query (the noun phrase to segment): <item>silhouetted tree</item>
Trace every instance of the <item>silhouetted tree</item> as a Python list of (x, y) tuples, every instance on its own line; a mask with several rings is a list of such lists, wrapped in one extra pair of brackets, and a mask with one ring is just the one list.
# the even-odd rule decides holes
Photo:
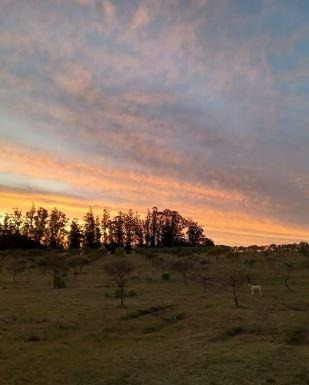
[(96, 236), (96, 223), (92, 208), (90, 207), (88, 211), (84, 217), (84, 242), (83, 246), (87, 248), (95, 248), (97, 247)]
[[(120, 212), (112, 219), (108, 210), (104, 209), (101, 222), (94, 214), (91, 207), (84, 217), (84, 223), (81, 230), (76, 219), (70, 223), (70, 232), (66, 232), (67, 219), (64, 213), (55, 208), (50, 213), (40, 206), (37, 210), (34, 205), (23, 215), (17, 208), (10, 214), (5, 213), (0, 221), (0, 248), (14, 248), (41, 247), (61, 248), (65, 245), (69, 247), (78, 248), (82, 240), (83, 247), (92, 248), (99, 248), (102, 244), (108, 249), (113, 251), (118, 247), (124, 247), (129, 252), (135, 246), (160, 247), (190, 246), (194, 247), (208, 245), (213, 246), (213, 242), (204, 236), (202, 227), (192, 220), (188, 220), (181, 216), (178, 212), (167, 209), (160, 211), (155, 206), (152, 211), (148, 210), (145, 218), (141, 219), (139, 215), (131, 210), (125, 213)], [(82, 229), (83, 237), (79, 234)]]
[(46, 231), (47, 233), (48, 215), (48, 211), (40, 206), (38, 210), (36, 210), (34, 204), (30, 210), (26, 212), (24, 220), (23, 231), (25, 235), (34, 240), (40, 245), (44, 240), (47, 241), (47, 236)]
[(144, 233), (143, 229), (144, 229), (143, 225), (143, 221), (142, 221), (137, 213), (135, 214), (134, 223), (134, 229), (135, 239), (135, 243), (137, 247), (141, 247), (144, 246)]
[(71, 249), (80, 249), (83, 237), (81, 225), (78, 223), (76, 219), (72, 221), (70, 225), (70, 229), (68, 235), (68, 248)]
[(142, 224), (143, 225), (143, 229), (145, 241), (145, 245), (148, 247), (151, 246), (153, 237), (152, 236), (152, 215), (149, 209), (148, 208), (146, 216)]
[(118, 247), (124, 247), (125, 243), (125, 239), (124, 220), (124, 214), (120, 211), (116, 217), (112, 220), (111, 227), (110, 226), (111, 230), (112, 241), (115, 245), (116, 249)]
[(109, 236), (111, 220), (110, 219), (110, 214), (108, 210), (106, 209), (104, 209), (101, 223), (103, 239), (103, 244), (106, 248), (108, 246), (109, 242)]
[(65, 228), (67, 223), (67, 219), (65, 214), (56, 208), (54, 208), (51, 212), (49, 217), (48, 224), (46, 231), (46, 242), (47, 246), (51, 248), (60, 249), (64, 247), (65, 236), (67, 232)]
[(97, 216), (95, 220), (95, 237), (94, 248), (100, 248), (102, 244), (101, 241), (102, 234), (101, 233), (101, 227), (99, 217)]
[(132, 210), (129, 210), (127, 214), (126, 212), (123, 217), (124, 219), (124, 234), (125, 242), (124, 246), (126, 253), (128, 253), (132, 250), (134, 242), (135, 242), (135, 221), (134, 214)]
[(204, 229), (196, 222), (192, 221), (194, 220), (189, 220), (187, 224), (188, 228), (187, 227), (187, 232), (188, 242), (189, 246), (194, 247), (198, 246), (202, 244), (205, 238), (203, 234), (204, 233)]

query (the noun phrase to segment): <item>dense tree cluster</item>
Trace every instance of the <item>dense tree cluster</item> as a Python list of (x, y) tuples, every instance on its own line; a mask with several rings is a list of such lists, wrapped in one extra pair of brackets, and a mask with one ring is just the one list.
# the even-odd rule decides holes
[(134, 247), (163, 247), (186, 246), (195, 247), (209, 245), (213, 245), (212, 241), (205, 236), (203, 227), (191, 219), (187, 219), (177, 212), (167, 209), (160, 211), (155, 207), (148, 211), (144, 218), (131, 210), (125, 212), (119, 211), (117, 215), (112, 218), (110, 212), (105, 208), (101, 216), (95, 215), (90, 207), (82, 221), (75, 219), (69, 221), (66, 214), (55, 208), (49, 212), (44, 207), (37, 208), (33, 207), (24, 214), (20, 210), (14, 209), (12, 213), (4, 215), (0, 223), (0, 249), (17, 249), (45, 247), (55, 249), (67, 248), (71, 249), (88, 248), (93, 249), (104, 247), (112, 251), (122, 246), (128, 253)]
[(260, 245), (240, 246), (234, 247), (234, 251), (236, 251), (242, 253), (279, 253), (277, 254), (284, 253), (300, 253), (309, 257), (309, 243), (305, 242), (299, 242), (301, 243), (282, 244), (278, 245), (274, 244), (266, 245)]

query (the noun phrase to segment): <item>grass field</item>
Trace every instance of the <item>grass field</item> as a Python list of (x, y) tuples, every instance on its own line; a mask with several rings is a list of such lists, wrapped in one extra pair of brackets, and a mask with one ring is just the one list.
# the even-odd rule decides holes
[(266, 270), (259, 274), (258, 281), (263, 285), (263, 296), (251, 295), (246, 284), (239, 289), (240, 308), (235, 307), (231, 291), (224, 282), (215, 281), (203, 295), (201, 286), (194, 282), (186, 286), (179, 275), (172, 272), (170, 281), (163, 281), (160, 274), (141, 256), (133, 255), (128, 257), (138, 266), (135, 276), (129, 283), (128, 288), (136, 291), (136, 296), (125, 299), (125, 308), (118, 307), (119, 299), (112, 296), (115, 290), (110, 281), (103, 273), (103, 259), (89, 267), (76, 281), (70, 276), (67, 289), (53, 290), (49, 277), (37, 271), (19, 275), (17, 284), (11, 284), (11, 276), (2, 270), (0, 280), (0, 385), (118, 385), (205, 385), (248, 384), (252, 385), (275, 384), (309, 384), (309, 274), (305, 268), (297, 270), (291, 279), (292, 292), (285, 287), (280, 276)]

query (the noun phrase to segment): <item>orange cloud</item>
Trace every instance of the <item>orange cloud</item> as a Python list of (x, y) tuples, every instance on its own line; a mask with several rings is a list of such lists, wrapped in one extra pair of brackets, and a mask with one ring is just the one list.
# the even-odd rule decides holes
[[(1, 202), (0, 211), (8, 210), (15, 206), (25, 210), (32, 202), (50, 208), (56, 206), (65, 211), (71, 216), (81, 217), (89, 204), (99, 211), (104, 207), (109, 207), (113, 210), (133, 208), (143, 212), (153, 205), (179, 210), (183, 215), (190, 216), (198, 220), (206, 227), (208, 235), (214, 238), (217, 243), (243, 244), (254, 243), (265, 243), (265, 240), (286, 242), (290, 241), (308, 239), (309, 229), (278, 222), (270, 218), (260, 217), (255, 217), (244, 212), (242, 208), (249, 198), (240, 192), (212, 188), (179, 180), (164, 176), (158, 176), (130, 170), (122, 170), (105, 167), (100, 164), (85, 164), (74, 159), (60, 161), (51, 156), (32, 152), (28, 152), (21, 148), (11, 147), (6, 143), (0, 155), (1, 162), (0, 171), (5, 172), (10, 171), (11, 175), (21, 175), (45, 180), (70, 183), (72, 193), (62, 194), (55, 194), (47, 192), (7, 189), (3, 187), (0, 192)], [(219, 204), (225, 208), (212, 208)], [(231, 205), (236, 206), (233, 210)]]
[(133, 30), (136, 30), (141, 28), (145, 26), (151, 21), (150, 12), (146, 4), (142, 2), (141, 2), (137, 9), (135, 14), (133, 18), (131, 23), (131, 27), (129, 27)]

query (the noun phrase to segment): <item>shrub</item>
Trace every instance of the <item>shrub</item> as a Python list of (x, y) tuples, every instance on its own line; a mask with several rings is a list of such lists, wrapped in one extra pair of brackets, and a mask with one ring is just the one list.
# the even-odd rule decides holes
[(168, 281), (170, 278), (170, 274), (168, 273), (163, 273), (161, 277), (162, 277), (163, 280)]
[(127, 297), (135, 297), (136, 296), (136, 292), (135, 291), (131, 289), (132, 290), (129, 290), (126, 294)]
[(143, 333), (146, 334), (148, 334), (156, 332), (161, 330), (164, 326), (164, 324), (160, 323), (162, 324), (151, 325), (153, 326), (148, 326), (143, 329)]
[(288, 343), (294, 345), (302, 345), (309, 344), (309, 329), (302, 327), (298, 327), (295, 329), (291, 330), (288, 336)]
[(62, 278), (64, 277), (57, 276), (56, 278), (55, 276), (54, 283), (54, 288), (57, 289), (65, 288), (66, 287), (66, 283), (64, 279)]
[[(132, 290), (124, 290), (124, 294), (123, 292), (124, 298), (132, 297), (136, 296), (136, 292), (135, 291), (131, 289)], [(121, 298), (122, 294), (122, 290), (120, 289), (116, 289), (115, 292), (114, 296), (117, 298)], [(107, 295), (110, 297), (112, 297), (109, 294)]]

